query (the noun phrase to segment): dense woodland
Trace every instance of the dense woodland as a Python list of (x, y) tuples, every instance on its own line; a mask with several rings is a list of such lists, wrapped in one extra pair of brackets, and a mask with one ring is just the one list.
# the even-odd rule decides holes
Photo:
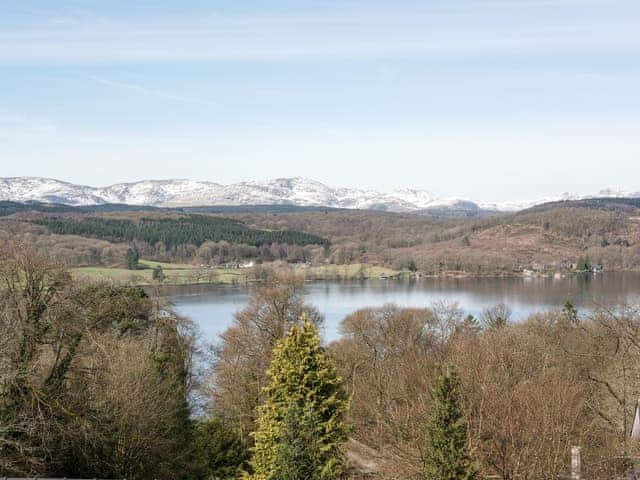
[(322, 330), (323, 317), (302, 299), (303, 285), (292, 279), (274, 278), (256, 287), (249, 303), (213, 346), (199, 345), (193, 325), (173, 313), (151, 290), (100, 283), (75, 283), (59, 262), (45, 258), (25, 246), (4, 243), (0, 267), (0, 475), (43, 475), (65, 477), (218, 479), (222, 478), (283, 479), (322, 479), (355, 478), (411, 479), (454, 478), (551, 479), (567, 477), (571, 445), (582, 445), (585, 478), (606, 479), (623, 473), (639, 461), (640, 446), (628, 437), (640, 389), (640, 310), (630, 306), (596, 310), (587, 315), (568, 304), (512, 324), (508, 306), (498, 305), (477, 318), (465, 316), (456, 304), (438, 304), (419, 309), (390, 306), (357, 310), (342, 321), (342, 339), (322, 347), (317, 332)]
[(34, 220), (34, 223), (45, 226), (52, 232), (58, 234), (92, 237), (117, 242), (128, 242), (139, 241), (154, 245), (161, 242), (167, 250), (174, 249), (179, 246), (189, 244), (199, 247), (206, 241), (215, 242), (223, 241), (234, 244), (242, 244), (258, 247), (275, 243), (300, 245), (321, 244), (328, 244), (327, 240), (317, 236), (297, 231), (282, 230), (272, 231), (250, 229), (239, 221), (223, 218), (200, 215), (189, 215), (188, 217), (172, 218), (142, 218), (137, 222), (127, 220), (90, 217), (78, 220), (70, 218), (53, 217)]

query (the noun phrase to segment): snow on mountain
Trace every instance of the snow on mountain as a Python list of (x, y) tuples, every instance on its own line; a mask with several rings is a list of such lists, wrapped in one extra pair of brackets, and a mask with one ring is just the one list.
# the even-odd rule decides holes
[(437, 199), (432, 193), (424, 190), (410, 189), (400, 189), (392, 192), (392, 196), (409, 204), (413, 204), (418, 208), (427, 208), (435, 202), (440, 202), (441, 200)]
[(146, 180), (138, 182), (117, 184), (105, 187), (93, 187), (76, 185), (52, 179), (29, 177), (0, 178), (0, 200), (27, 201), (37, 201), (75, 205), (89, 205), (111, 203), (173, 207), (215, 205), (258, 205), (279, 204), (364, 209), (371, 208), (394, 211), (410, 211), (441, 204), (431, 192), (419, 190), (400, 190), (389, 194), (370, 190), (343, 188), (334, 189), (314, 180), (300, 177), (290, 178), (281, 178), (265, 182), (251, 181), (228, 185), (187, 180)]
[(169, 206), (181, 206), (200, 205), (221, 190), (223, 186), (210, 182), (200, 182), (188, 180), (146, 180), (138, 182), (117, 184), (96, 189), (96, 195), (102, 199), (102, 203), (120, 203), (136, 205)]
[(556, 196), (550, 196), (542, 197), (532, 201), (496, 202), (478, 202), (478, 206), (483, 210), (504, 211), (517, 211), (522, 210), (546, 203), (553, 202), (582, 200), (592, 198), (640, 198), (640, 192), (631, 192), (609, 189), (601, 189), (598, 193), (590, 195), (583, 195), (573, 194), (566, 192)]
[(70, 183), (52, 179), (33, 177), (15, 177), (13, 178), (0, 178), (0, 200), (11, 200), (24, 202), (29, 201), (38, 201), (48, 203), (61, 203), (73, 205), (88, 205), (105, 203), (96, 193), (96, 189), (87, 186), (75, 185)]
[(484, 210), (501, 211), (518, 211), (533, 207), (533, 206), (551, 202), (561, 201), (578, 200), (582, 198), (590, 198), (593, 196), (587, 196), (583, 197), (578, 195), (573, 195), (566, 192), (556, 196), (551, 196), (541, 197), (535, 200), (529, 201), (494, 202), (479, 202), (478, 204), (480, 208)]
[(373, 190), (346, 188), (331, 188), (317, 181), (301, 177), (280, 178), (264, 182), (250, 181), (227, 185), (203, 181), (181, 180), (146, 180), (101, 187), (78, 185), (53, 179), (34, 177), (0, 178), (0, 200), (9, 200), (22, 202), (35, 201), (79, 206), (112, 203), (166, 207), (226, 205), (290, 205), (361, 209), (374, 209), (398, 212), (451, 210), (472, 212), (480, 210), (515, 211), (551, 201), (568, 200), (596, 197), (640, 197), (640, 192), (634, 193), (609, 190), (603, 190), (593, 196), (581, 196), (565, 193), (556, 197), (543, 198), (530, 202), (509, 202), (501, 203), (475, 202), (460, 198), (438, 198), (429, 191), (418, 189), (401, 189), (386, 193)]

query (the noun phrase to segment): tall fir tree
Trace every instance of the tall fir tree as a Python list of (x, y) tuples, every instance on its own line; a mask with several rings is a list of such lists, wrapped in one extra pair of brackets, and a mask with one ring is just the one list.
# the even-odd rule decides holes
[(126, 265), (127, 269), (131, 270), (135, 270), (138, 268), (139, 260), (139, 254), (136, 248), (135, 247), (131, 248), (131, 247), (127, 250), (126, 259)]
[(347, 467), (344, 453), (347, 431), (344, 416), (348, 408), (348, 403), (341, 380), (332, 362), (321, 346), (317, 330), (308, 318), (303, 318), (300, 325), (293, 326), (287, 336), (274, 348), (274, 357), (268, 372), (270, 383), (265, 389), (266, 402), (258, 409), (258, 430), (253, 434), (255, 441), (252, 458), (254, 473), (251, 478), (255, 480), (331, 480), (343, 478)]
[(431, 416), (426, 428), (427, 442), (427, 447), (423, 479), (428, 480), (475, 480), (477, 476), (477, 469), (469, 453), (468, 440), (468, 424), (462, 409), (462, 394), (460, 381), (456, 369), (451, 364), (440, 367), (433, 390), (433, 403), (431, 409)]

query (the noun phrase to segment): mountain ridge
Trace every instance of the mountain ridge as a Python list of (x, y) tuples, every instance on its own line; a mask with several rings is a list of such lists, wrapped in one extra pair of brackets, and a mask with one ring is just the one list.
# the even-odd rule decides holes
[(505, 202), (501, 203), (477, 202), (461, 197), (439, 198), (426, 189), (406, 188), (398, 189), (391, 192), (354, 188), (332, 188), (318, 181), (302, 177), (278, 178), (264, 182), (248, 181), (225, 185), (216, 182), (175, 179), (145, 180), (119, 183), (102, 187), (76, 184), (51, 178), (22, 176), (0, 178), (0, 200), (23, 202), (33, 201), (76, 206), (88, 206), (106, 204), (120, 204), (168, 207), (266, 205), (287, 205), (376, 210), (400, 212), (460, 211), (472, 214), (483, 211), (517, 211), (551, 201), (574, 200), (603, 197), (616, 197), (631, 198), (640, 197), (640, 192), (632, 193), (608, 190), (601, 190), (598, 194), (589, 196), (572, 195), (567, 193), (553, 197), (547, 197), (528, 202)]

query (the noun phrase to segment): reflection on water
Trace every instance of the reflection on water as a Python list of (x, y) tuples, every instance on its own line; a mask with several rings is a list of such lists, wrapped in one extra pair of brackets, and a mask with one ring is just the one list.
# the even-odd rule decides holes
[[(503, 302), (511, 306), (514, 320), (520, 320), (532, 313), (553, 308), (560, 308), (567, 299), (579, 308), (589, 308), (596, 304), (609, 304), (632, 303), (640, 301), (640, 273), (608, 273), (597, 275), (571, 275), (560, 278), (428, 278), (415, 281), (372, 280), (345, 282), (320, 282), (307, 284), (307, 300), (325, 315), (324, 338), (331, 341), (339, 336), (339, 324), (344, 317), (357, 309), (369, 306), (375, 307), (390, 303), (408, 307), (427, 307), (438, 301), (457, 302), (465, 312), (478, 316), (484, 308)], [(213, 340), (230, 324), (234, 313), (246, 305), (250, 292), (246, 287), (198, 285), (196, 286), (167, 287), (166, 292), (181, 314), (189, 316), (198, 324), (206, 339)]]

